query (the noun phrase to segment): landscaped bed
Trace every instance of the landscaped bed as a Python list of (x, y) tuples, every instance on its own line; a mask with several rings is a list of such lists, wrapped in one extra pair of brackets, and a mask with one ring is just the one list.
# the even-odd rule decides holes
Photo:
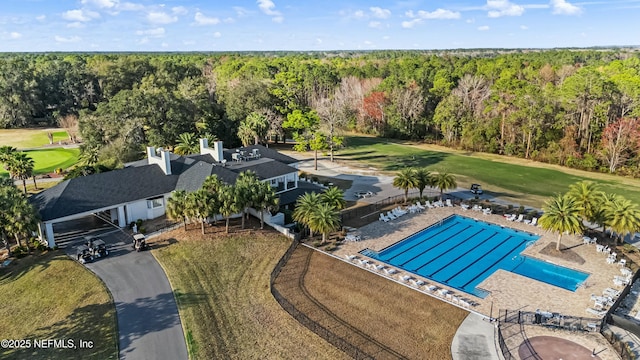
[[(30, 341), (30, 345), (23, 341), (24, 348), (18, 349), (0, 348), (0, 358), (25, 359), (118, 359), (117, 331), (115, 309), (108, 291), (100, 280), (91, 272), (59, 251), (53, 251), (48, 253), (15, 260), (7, 267), (0, 270), (0, 334), (3, 339), (21, 339)], [(37, 349), (34, 340), (59, 340), (56, 346), (48, 342), (50, 347)], [(80, 340), (92, 342), (92, 347), (80, 349)], [(66, 346), (75, 345), (75, 348), (62, 348), (61, 343)]]

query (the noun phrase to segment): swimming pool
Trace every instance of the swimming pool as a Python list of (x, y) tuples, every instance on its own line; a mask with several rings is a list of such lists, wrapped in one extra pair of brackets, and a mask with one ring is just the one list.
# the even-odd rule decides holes
[(482, 298), (486, 296), (487, 292), (476, 287), (497, 270), (502, 269), (508, 271), (572, 291), (576, 290), (586, 279), (589, 274), (525, 256), (519, 255), (524, 249), (538, 240), (539, 236), (529, 233), (457, 215), (453, 215), (378, 252), (367, 249), (361, 251), (362, 254), (410, 272)]

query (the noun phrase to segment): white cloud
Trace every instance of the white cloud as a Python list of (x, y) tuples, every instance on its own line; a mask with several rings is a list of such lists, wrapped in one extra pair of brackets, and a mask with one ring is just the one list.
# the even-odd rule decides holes
[(144, 5), (133, 3), (127, 2), (123, 2), (125, 3), (119, 3), (117, 7), (119, 11), (139, 11), (144, 10)]
[(82, 0), (81, 3), (85, 5), (90, 4), (95, 6), (99, 8), (114, 8), (118, 3), (117, 1), (109, 0)]
[(46, 15), (40, 15), (36, 17), (36, 20), (40, 21), (44, 21), (46, 19)]
[(168, 14), (164, 12), (157, 12), (153, 11), (148, 13), (146, 17), (149, 22), (157, 24), (167, 24), (175, 22), (178, 20), (177, 16), (173, 16)]
[(188, 11), (184, 6), (179, 6), (175, 7), (172, 7), (172, 13), (175, 15), (185, 15), (189, 12)]
[(231, 18), (232, 17), (228, 17), (222, 20), (225, 23), (235, 23), (235, 19)]
[(353, 17), (357, 19), (360, 19), (365, 17), (365, 15), (364, 11), (360, 10), (358, 10), (353, 13)]
[(318, 45), (322, 44), (323, 41), (321, 40), (323, 39), (317, 38), (316, 39), (316, 44)]
[(138, 41), (137, 40), (137, 44), (142, 45), (149, 43), (149, 38), (145, 37), (143, 38)]
[(272, 16), (272, 21), (276, 22), (277, 23), (281, 23), (284, 19), (281, 13), (275, 9), (276, 6), (274, 2), (270, 0), (257, 0), (257, 2), (258, 6), (263, 13), (267, 15)]
[(528, 30), (528, 26), (525, 25), (521, 25), (520, 28), (522, 30)]
[(488, 17), (495, 18), (505, 16), (519, 16), (523, 14), (526, 9), (522, 6), (512, 3), (508, 0), (487, 0), (487, 4), (485, 8), (488, 10)]
[(62, 16), (65, 20), (74, 21), (87, 22), (97, 18), (100, 18), (100, 14), (96, 12), (88, 10), (82, 9), (77, 9), (75, 10), (70, 10), (63, 13)]
[(413, 19), (409, 21), (403, 21), (400, 25), (404, 28), (412, 28), (416, 25), (422, 22), (422, 19)]
[(477, 29), (480, 31), (486, 31), (490, 29), (490, 27), (486, 25), (482, 26), (479, 26)]
[(164, 49), (165, 48), (169, 47), (169, 44), (165, 42), (161, 43), (161, 45)]
[(219, 32), (214, 32), (213, 35), (214, 38), (218, 38), (222, 37), (222, 34)]
[(370, 22), (369, 22), (368, 26), (372, 28), (376, 28), (378, 29), (382, 28), (382, 23), (377, 21), (372, 21)]
[(81, 22), (72, 22), (67, 24), (67, 28), (77, 28), (75, 29), (84, 28), (85, 26), (85, 24)]
[(371, 12), (373, 17), (378, 18), (384, 19), (388, 18), (391, 14), (391, 10), (385, 9), (378, 7), (370, 7), (369, 9)]
[(16, 40), (21, 38), (22, 36), (22, 34), (14, 31), (15, 32), (4, 33), (2, 34), (2, 38), (5, 39)]
[(246, 16), (249, 12), (249, 11), (243, 8), (244, 7), (234, 6), (233, 9), (238, 17), (242, 17)]
[(216, 17), (208, 17), (201, 13), (202, 12), (197, 12), (194, 17), (195, 23), (198, 25), (203, 25), (201, 26), (210, 25), (215, 25), (219, 23), (220, 23), (220, 19)]
[(416, 17), (423, 19), (459, 19), (461, 15), (457, 12), (452, 11), (439, 8), (432, 12), (423, 11), (421, 10), (417, 12)]
[(162, 26), (157, 28), (144, 30), (140, 30), (136, 31), (136, 35), (143, 35), (147, 36), (160, 37), (164, 35), (165, 34), (165, 30)]
[(551, 0), (550, 2), (553, 9), (552, 14), (571, 15), (577, 15), (581, 14), (582, 10), (581, 8), (575, 5), (571, 4), (564, 0)]
[(65, 37), (57, 35), (54, 37), (56, 42), (65, 43), (78, 42), (82, 39), (81, 38), (77, 36)]

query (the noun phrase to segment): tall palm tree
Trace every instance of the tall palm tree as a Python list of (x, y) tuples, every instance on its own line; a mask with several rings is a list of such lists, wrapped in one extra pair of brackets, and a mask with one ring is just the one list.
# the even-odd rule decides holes
[(406, 203), (408, 199), (408, 193), (409, 189), (416, 188), (418, 184), (416, 174), (416, 170), (413, 168), (405, 168), (396, 174), (396, 176), (393, 181), (393, 186), (400, 189), (404, 190), (404, 202)]
[(230, 216), (238, 212), (239, 210), (235, 187), (226, 185), (219, 190), (218, 195), (219, 206), (218, 210), (221, 215), (225, 217), (226, 223), (226, 233), (229, 233), (229, 228)]
[[(16, 240), (18, 246), (22, 247), (21, 238), (25, 237), (28, 238), (31, 232), (37, 230), (37, 213), (32, 204), (30, 204), (26, 197), (23, 196), (16, 191), (13, 197), (13, 203), (11, 207), (11, 220), (9, 226), (9, 231), (12, 232)], [(30, 248), (27, 240), (27, 247), (30, 253)]]
[(594, 217), (594, 222), (603, 227), (603, 233), (607, 233), (607, 227), (610, 226), (611, 219), (612, 213), (607, 209), (613, 206), (612, 203), (616, 201), (619, 195), (611, 193), (604, 193), (600, 204), (597, 208)]
[(224, 183), (219, 179), (217, 175), (213, 174), (208, 176), (203, 183), (201, 188), (209, 194), (209, 204), (211, 212), (210, 218), (212, 217), (215, 225), (217, 223), (217, 210), (219, 207), (219, 203), (217, 194), (220, 189), (224, 186)]
[(184, 229), (186, 232), (186, 218), (187, 218), (185, 209), (186, 209), (187, 192), (183, 190), (177, 190), (172, 193), (170, 198), (168, 199), (167, 208), (167, 216), (171, 219), (177, 220), (178, 219), (182, 220), (184, 224)]
[(255, 131), (247, 124), (243, 123), (239, 126), (237, 135), (241, 142), (244, 147), (249, 146), (254, 139), (256, 135)]
[(261, 182), (258, 189), (257, 194), (256, 200), (254, 205), (260, 209), (261, 230), (264, 228), (264, 211), (270, 211), (278, 209), (279, 200), (279, 196), (275, 194), (273, 187), (269, 183), (265, 182)]
[(337, 210), (341, 210), (345, 208), (346, 202), (344, 199), (344, 192), (340, 188), (336, 187), (330, 187), (321, 194), (322, 203), (326, 203), (332, 206)]
[(582, 181), (577, 183), (576, 183), (569, 186), (569, 191), (567, 195), (573, 198), (578, 206), (582, 208), (581, 215), (583, 216), (583, 220), (590, 222), (596, 221), (597, 209), (601, 206), (604, 194), (601, 190), (598, 184), (590, 181)]
[(339, 213), (335, 208), (328, 204), (322, 203), (315, 209), (310, 218), (308, 224), (311, 230), (322, 233), (322, 244), (326, 243), (327, 234), (340, 228), (340, 224)]
[(419, 191), (419, 195), (421, 199), (423, 197), (423, 193), (426, 187), (428, 186), (432, 186), (433, 181), (431, 173), (425, 168), (418, 168), (415, 173), (416, 183), (416, 187)]
[(204, 189), (200, 189), (192, 193), (188, 193), (186, 197), (185, 210), (186, 215), (191, 218), (196, 219), (200, 222), (201, 226), (201, 231), (204, 236), (205, 234), (205, 224), (208, 218), (213, 215), (212, 210), (210, 199), (211, 195)]
[(456, 179), (454, 175), (447, 172), (440, 172), (433, 176), (433, 186), (434, 186), (440, 189), (440, 200), (443, 200), (443, 192), (447, 190), (456, 188), (457, 184)]
[(10, 146), (0, 146), (0, 163), (3, 163), (4, 169), (8, 171), (9, 170), (9, 166), (8, 164), (10, 159), (12, 159), (17, 151), (18, 150), (14, 147)]
[(174, 148), (174, 153), (180, 155), (198, 154), (200, 150), (199, 147), (199, 142), (197, 137), (194, 133), (186, 132), (188, 133), (183, 133), (178, 136), (178, 142)]
[(543, 208), (543, 215), (539, 218), (538, 223), (541, 228), (551, 231), (558, 232), (558, 238), (556, 250), (560, 251), (561, 240), (563, 233), (576, 234), (582, 232), (583, 228), (583, 224), (581, 216), (582, 209), (573, 197), (566, 195), (557, 195), (547, 200)]
[(259, 195), (257, 191), (259, 187), (260, 181), (255, 172), (249, 170), (240, 173), (235, 184), (238, 202), (238, 206), (242, 209), (242, 229), (245, 229), (245, 215), (248, 219), (248, 208), (254, 206), (254, 204)]
[[(320, 194), (316, 193), (306, 193), (298, 197), (293, 214), (293, 219), (304, 226), (309, 226), (310, 220), (313, 215), (314, 211), (318, 208), (321, 203), (321, 199)], [(310, 228), (311, 233), (310, 236), (313, 237), (313, 229)]]
[(636, 232), (640, 229), (640, 211), (637, 205), (629, 200), (621, 196), (617, 196), (614, 200), (605, 205), (605, 210), (612, 231), (615, 232), (618, 241), (622, 242), (624, 237), (629, 234)]
[(27, 194), (26, 184), (26, 180), (32, 176), (34, 168), (34, 160), (30, 157), (24, 152), (19, 152), (13, 154), (8, 163), (10, 176), (15, 179), (22, 180), (24, 193)]

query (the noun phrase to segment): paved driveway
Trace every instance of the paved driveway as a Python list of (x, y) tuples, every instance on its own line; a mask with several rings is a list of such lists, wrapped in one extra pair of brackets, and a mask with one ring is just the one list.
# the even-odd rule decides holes
[[(108, 245), (109, 255), (86, 265), (104, 281), (113, 296), (116, 308), (119, 334), (120, 358), (128, 360), (153, 359), (179, 360), (188, 358), (185, 340), (175, 300), (168, 280), (163, 270), (149, 251), (137, 252), (133, 251), (128, 236), (117, 229), (100, 236)], [(74, 251), (73, 246), (69, 246), (68, 251), (71, 255)]]

